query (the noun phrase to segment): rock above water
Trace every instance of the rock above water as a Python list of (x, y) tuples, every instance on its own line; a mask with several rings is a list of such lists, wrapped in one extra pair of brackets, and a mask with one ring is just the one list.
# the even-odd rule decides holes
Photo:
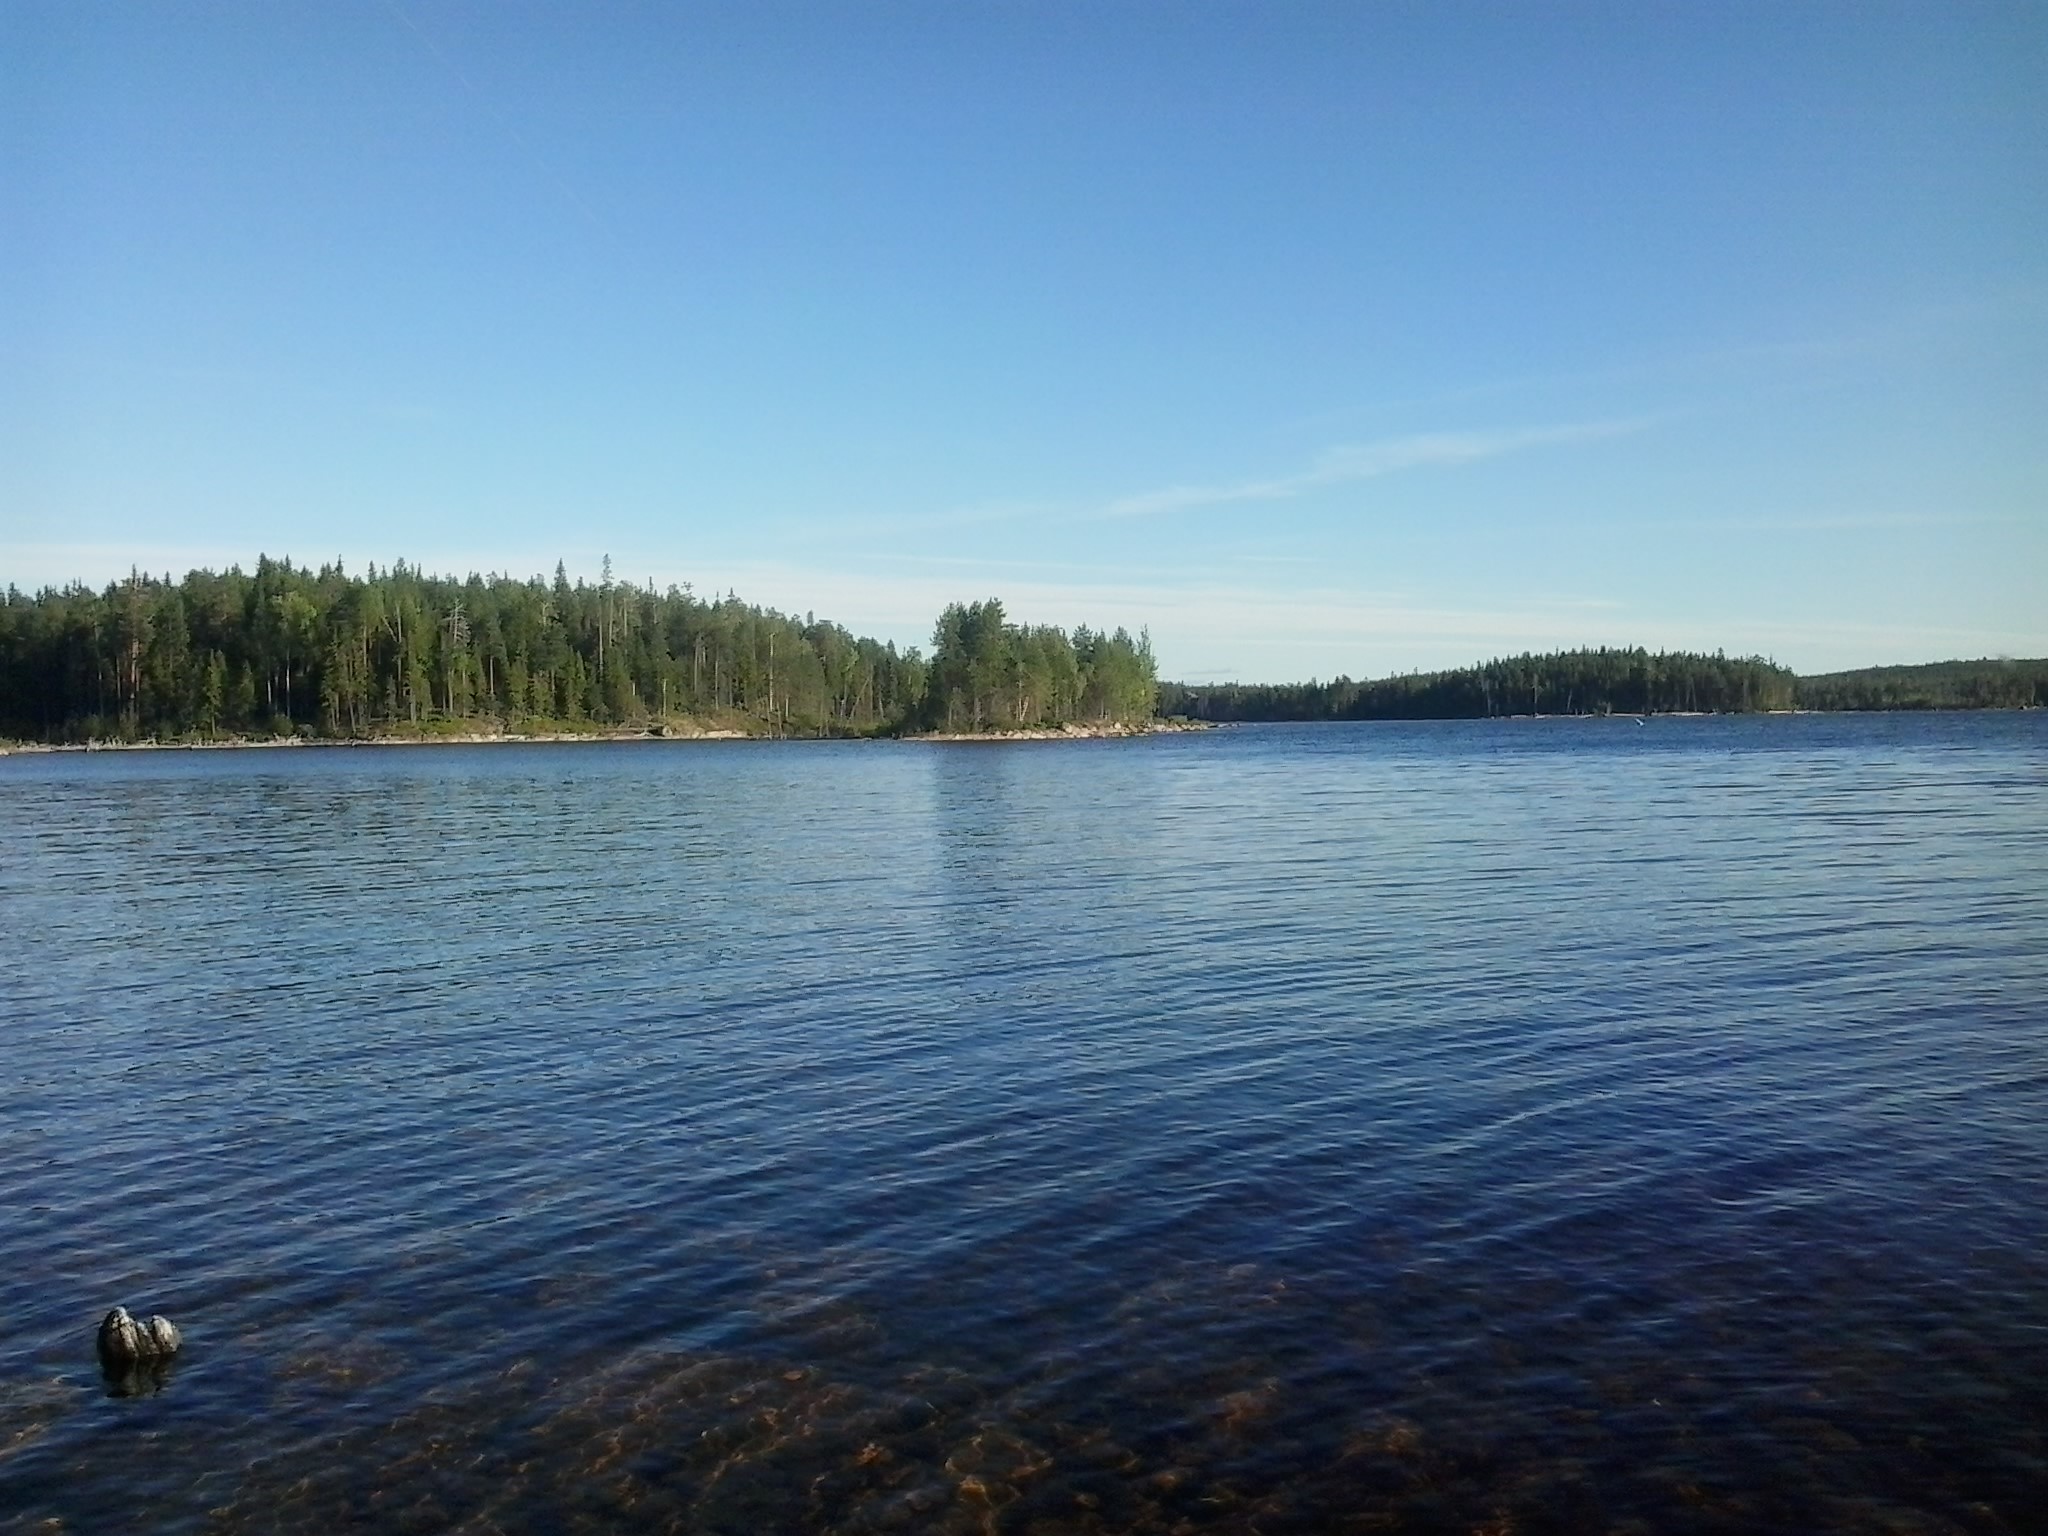
[(97, 1334), (98, 1351), (103, 1364), (118, 1366), (166, 1360), (176, 1353), (182, 1343), (181, 1333), (169, 1320), (154, 1314), (139, 1323), (124, 1307), (116, 1306), (102, 1321)]

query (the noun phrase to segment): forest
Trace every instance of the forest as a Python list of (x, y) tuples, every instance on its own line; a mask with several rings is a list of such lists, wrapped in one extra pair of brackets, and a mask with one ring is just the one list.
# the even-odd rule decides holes
[(839, 625), (672, 587), (662, 592), (613, 580), (609, 559), (596, 585), (556, 570), (552, 582), (503, 576), (435, 577), (401, 563), (351, 576), (338, 564), (314, 569), (264, 557), (252, 573), (193, 571), (178, 581), (138, 573), (98, 591), (80, 584), (27, 596), (11, 585), (0, 599), (0, 737), (49, 743), (296, 736), (360, 739), (383, 736), (726, 729), (753, 735), (844, 736), (1144, 720), (1155, 712), (1156, 672), (1148, 641), (1127, 634), (1012, 625), (997, 600), (948, 607), (935, 630), (932, 656), (855, 636)]
[(1912, 710), (2039, 707), (2048, 703), (2048, 659), (2015, 659), (2005, 658), (1880, 667), (1799, 677), (1796, 690), (1797, 707), (1815, 710)]
[(1636, 714), (1690, 712), (1733, 713), (1794, 708), (1797, 680), (1792, 672), (1762, 658), (1602, 648), (1500, 658), (1470, 667), (1360, 681), (1341, 676), (1331, 681), (1278, 685), (1165, 685), (1160, 692), (1162, 711), (1209, 721), (1454, 719), (1522, 715)]
[(402, 562), (356, 575), (262, 557), (252, 573), (193, 571), (180, 580), (137, 573), (106, 587), (0, 593), (0, 738), (55, 743), (290, 736), (359, 739), (393, 736), (729, 731), (750, 735), (856, 736), (1132, 723), (1162, 714), (1206, 722), (1487, 718), (1514, 715), (2037, 707), (2048, 702), (2048, 660), (1956, 661), (1799, 677), (1765, 658), (1608, 648), (1517, 655), (1462, 668), (1385, 677), (1268, 685), (1160, 683), (1148, 635), (1012, 623), (998, 599), (948, 605), (935, 626), (930, 654), (855, 636), (840, 625), (673, 586), (663, 591), (614, 580), (608, 558), (599, 581), (482, 576), (434, 577)]

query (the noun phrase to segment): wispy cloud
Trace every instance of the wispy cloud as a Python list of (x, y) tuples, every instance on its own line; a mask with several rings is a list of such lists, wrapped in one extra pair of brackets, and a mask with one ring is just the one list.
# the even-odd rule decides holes
[(1950, 655), (2041, 654), (2048, 644), (2038, 624), (1949, 626), (1907, 620), (1846, 621), (1768, 613), (1695, 614), (1669, 611), (1660, 603), (1570, 590), (1533, 590), (1506, 596), (1303, 581), (1282, 572), (1252, 574), (1238, 569), (1125, 572), (1084, 579), (1050, 570), (1028, 575), (999, 562), (907, 571), (879, 562), (866, 569), (801, 560), (737, 564), (694, 571), (700, 592), (734, 587), (752, 600), (829, 615), (854, 630), (919, 645), (927, 643), (932, 620), (947, 602), (997, 593), (1014, 619), (1034, 623), (1147, 626), (1167, 676), (1279, 681), (1344, 673), (1357, 678), (1467, 664), (1495, 655), (1606, 644), (1771, 655), (1802, 672)]
[(1519, 396), (1533, 401), (1584, 394), (1593, 399), (1622, 387), (1636, 401), (1654, 393), (1670, 401), (1660, 415), (1690, 415), (1735, 404), (1754, 404), (1761, 392), (1812, 388), (1817, 383), (1866, 380), (1873, 370), (1901, 367), (1932, 352), (1982, 348), (1986, 334), (2009, 336), (2048, 319), (2048, 284), (2020, 280), (1936, 302), (1918, 304), (1870, 317), (1854, 329), (1760, 338), (1683, 351), (1618, 356), (1604, 365), (1487, 377), (1417, 395), (1393, 393), (1312, 412), (1284, 424), (1290, 432), (1323, 432), (1364, 420), (1384, 421), (1396, 413), (1466, 409)]
[(1683, 519), (1650, 523), (1639, 520), (1584, 523), (1578, 526), (1590, 529), (1630, 529), (1640, 534), (1653, 526), (1657, 532), (1725, 533), (1858, 532), (2022, 525), (2025, 520), (2012, 514), (1946, 510), (1938, 512), (1858, 513)]
[(1336, 445), (1322, 452), (1306, 467), (1281, 474), (1220, 484), (1181, 483), (1104, 500), (998, 497), (927, 512), (806, 519), (799, 526), (802, 536), (843, 542), (892, 535), (959, 532), (1027, 521), (1039, 527), (1161, 516), (1221, 505), (1285, 501), (1325, 488), (1425, 467), (1452, 467), (1537, 448), (1615, 437), (1641, 431), (1654, 424), (1649, 418), (1603, 420), (1523, 429), (1415, 433), (1361, 444)]
[[(77, 581), (93, 588), (124, 579), (131, 569), (176, 581), (195, 569), (222, 572), (235, 568), (252, 572), (262, 554), (313, 569), (338, 560), (349, 572), (360, 575), (371, 562), (386, 568), (397, 559), (434, 575), (507, 574), (520, 579), (551, 574), (558, 559), (566, 560), (572, 576), (594, 578), (603, 557), (602, 549), (571, 547), (556, 551), (533, 549), (514, 554), (468, 549), (342, 548), (318, 549), (277, 537), (238, 545), (158, 542), (100, 543), (11, 542), (0, 528), (0, 590), (11, 583), (26, 591), (65, 587)], [(642, 580), (638, 573), (622, 570), (620, 575)]]
[(1285, 501), (1330, 486), (1368, 480), (1411, 469), (1462, 465), (1535, 448), (1612, 437), (1643, 429), (1641, 421), (1604, 421), (1548, 427), (1486, 432), (1443, 432), (1415, 434), (1362, 445), (1343, 445), (1326, 451), (1304, 470), (1272, 477), (1215, 485), (1175, 485), (1118, 498), (1100, 509), (1099, 515), (1112, 518), (1150, 517), (1227, 504)]
[(12, 542), (0, 535), (0, 588), (12, 584), (26, 591), (65, 587), (77, 581), (95, 587), (126, 577), (131, 569), (157, 576), (168, 574), (179, 580), (192, 569), (225, 570), (234, 565), (253, 569), (256, 551), (222, 544)]

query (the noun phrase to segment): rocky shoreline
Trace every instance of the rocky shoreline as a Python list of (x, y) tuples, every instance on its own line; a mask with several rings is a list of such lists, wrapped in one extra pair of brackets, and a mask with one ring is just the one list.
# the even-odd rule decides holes
[[(0, 755), (45, 753), (256, 750), (313, 747), (430, 747), (440, 745), (476, 745), (598, 742), (674, 742), (787, 739), (813, 740), (809, 737), (772, 738), (726, 727), (666, 727), (652, 729), (575, 732), (470, 732), (441, 735), (354, 737), (243, 737), (201, 741), (96, 741), (64, 744), (0, 742)], [(922, 733), (896, 737), (823, 739), (870, 739), (930, 743), (975, 743), (1048, 740), (1114, 739), (1220, 728), (1212, 722), (1152, 721), (1137, 724), (1115, 723), (961, 733)]]
[(1218, 729), (1214, 722), (1182, 720), (1154, 720), (1140, 723), (1108, 723), (1096, 725), (1070, 724), (1058, 727), (1009, 729), (978, 732), (934, 732), (903, 736), (901, 740), (926, 743), (989, 743), (1050, 740), (1113, 739)]

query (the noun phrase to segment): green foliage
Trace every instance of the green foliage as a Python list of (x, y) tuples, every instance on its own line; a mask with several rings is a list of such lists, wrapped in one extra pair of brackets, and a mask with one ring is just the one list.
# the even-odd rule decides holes
[(1702, 712), (1731, 713), (1794, 708), (1796, 679), (1790, 671), (1762, 658), (1603, 648), (1496, 659), (1473, 667), (1355, 682), (1342, 676), (1332, 682), (1283, 685), (1166, 685), (1161, 692), (1161, 712), (1214, 721), (1481, 718), (1508, 715)]
[(1796, 691), (1799, 707), (1814, 710), (1901, 710), (2039, 707), (2048, 703), (2048, 659), (1988, 659), (1872, 668), (1799, 678)]
[(1081, 626), (1072, 637), (1051, 626), (1026, 627), (1008, 623), (1000, 600), (992, 598), (978, 603), (949, 605), (937, 623), (918, 723), (928, 730), (969, 731), (1056, 726), (1080, 722), (1127, 722), (1151, 718), (1157, 703), (1158, 683), (1148, 635), (1134, 641), (1123, 628), (1106, 635)]
[(1011, 624), (999, 599), (948, 606), (936, 625), (930, 662), (806, 614), (801, 620), (726, 597), (706, 601), (683, 589), (572, 582), (559, 564), (551, 581), (430, 577), (402, 563), (358, 577), (261, 558), (253, 573), (194, 571), (178, 582), (137, 573), (107, 587), (0, 593), (0, 736), (52, 741), (313, 733), (349, 737), (497, 729), (595, 731), (708, 722), (757, 733), (861, 735), (905, 729), (980, 730), (1142, 720), (1157, 711), (1212, 721), (1433, 718), (1544, 714), (2036, 707), (2048, 702), (2048, 660), (1960, 661), (1799, 677), (1763, 658), (1605, 649), (1516, 656), (1437, 673), (1284, 685), (1160, 685), (1146, 635)]
[(326, 735), (444, 734), (532, 719), (629, 729), (671, 717), (716, 717), (730, 727), (774, 734), (868, 734), (897, 728), (914, 716), (924, 696), (923, 659), (808, 616), (800, 620), (727, 597), (707, 602), (686, 589), (575, 582), (558, 566), (552, 583), (501, 577), (433, 578), (402, 563), (352, 578), (337, 565), (313, 570), (263, 558), (253, 573), (194, 571), (178, 582), (135, 573), (99, 592), (79, 584), (30, 596), (10, 587), (0, 598), (0, 736), (53, 741), (319, 732)]

